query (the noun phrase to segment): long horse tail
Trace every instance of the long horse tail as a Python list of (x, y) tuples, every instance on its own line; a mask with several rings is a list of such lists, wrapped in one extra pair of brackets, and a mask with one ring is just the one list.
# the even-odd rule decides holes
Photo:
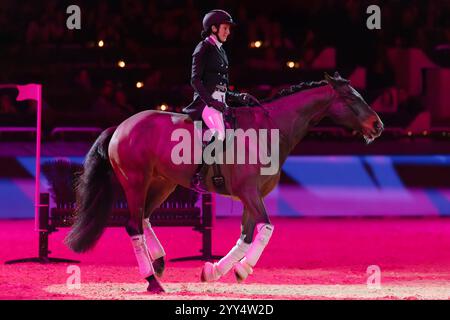
[(88, 153), (84, 165), (84, 171), (77, 181), (76, 190), (77, 205), (75, 210), (76, 216), (76, 220), (71, 230), (65, 240), (66, 245), (75, 252), (84, 252), (94, 247), (94, 246), (101, 236), (106, 225), (110, 214), (112, 210), (114, 192), (113, 187), (114, 172), (110, 163), (108, 153), (108, 148), (111, 138), (117, 127), (112, 127), (103, 131), (94, 143)]

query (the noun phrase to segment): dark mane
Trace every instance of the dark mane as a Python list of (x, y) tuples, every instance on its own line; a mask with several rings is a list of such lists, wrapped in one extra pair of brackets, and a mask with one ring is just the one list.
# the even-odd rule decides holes
[(293, 85), (286, 89), (281, 90), (273, 96), (269, 98), (262, 100), (261, 103), (266, 103), (271, 102), (280, 98), (285, 97), (298, 92), (305, 90), (323, 86), (327, 85), (329, 83), (325, 80), (320, 80), (322, 81), (314, 82), (301, 82), (301, 83), (297, 85)]

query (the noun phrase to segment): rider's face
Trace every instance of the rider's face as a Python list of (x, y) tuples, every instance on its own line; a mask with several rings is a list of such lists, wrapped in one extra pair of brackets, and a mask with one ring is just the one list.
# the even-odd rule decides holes
[(230, 31), (230, 25), (228, 24), (220, 24), (219, 29), (217, 33), (217, 36), (221, 42), (226, 42), (228, 35), (229, 37)]

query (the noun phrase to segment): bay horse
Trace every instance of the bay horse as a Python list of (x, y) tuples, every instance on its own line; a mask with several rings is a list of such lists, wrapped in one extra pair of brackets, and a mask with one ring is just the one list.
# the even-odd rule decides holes
[[(77, 195), (76, 221), (65, 241), (74, 252), (83, 252), (93, 247), (102, 234), (112, 207), (113, 198), (112, 189), (113, 180), (117, 178), (125, 193), (130, 214), (126, 230), (131, 239), (141, 276), (148, 281), (147, 291), (157, 293), (165, 291), (156, 276), (161, 276), (164, 269), (164, 250), (151, 227), (149, 218), (153, 211), (161, 205), (178, 184), (189, 189), (191, 178), (196, 171), (197, 164), (174, 164), (171, 158), (171, 151), (177, 142), (171, 140), (171, 133), (176, 129), (183, 128), (193, 133), (193, 122), (184, 114), (148, 110), (136, 114), (125, 120), (117, 127), (106, 129), (93, 144), (84, 163), (84, 172), (80, 177), (76, 191)], [(216, 281), (233, 268), (239, 283), (251, 274), (271, 236), (274, 228), (269, 219), (263, 200), (279, 182), (282, 165), (290, 153), (311, 128), (324, 118), (329, 117), (337, 124), (359, 132), (366, 142), (370, 143), (383, 132), (383, 124), (379, 117), (352, 86), (336, 72), (333, 77), (325, 73), (325, 80), (292, 86), (269, 100), (263, 101), (261, 107), (242, 107), (234, 109), (239, 129), (279, 129), (279, 169), (274, 175), (260, 175), (261, 164), (221, 164), (222, 174), (225, 178), (226, 191), (222, 194), (240, 200), (243, 205), (241, 236), (228, 254), (216, 263), (206, 262), (201, 273), (201, 280), (209, 282)], [(209, 169), (205, 180), (209, 192), (216, 192), (211, 180), (212, 173)]]

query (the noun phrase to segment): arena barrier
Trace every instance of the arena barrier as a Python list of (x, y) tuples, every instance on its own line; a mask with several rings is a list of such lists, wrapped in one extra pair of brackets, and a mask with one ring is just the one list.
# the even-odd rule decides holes
[[(54, 163), (43, 164), (43, 171), (50, 184), (50, 190), (54, 205), (50, 201), (50, 193), (46, 192), (40, 193), (40, 202), (37, 225), (38, 225), (39, 241), (38, 257), (7, 261), (6, 264), (25, 262), (53, 263), (58, 262), (79, 262), (72, 260), (50, 257), (49, 242), (49, 236), (60, 228), (72, 227), (75, 219), (75, 194), (73, 186), (74, 174), (80, 169), (79, 165), (70, 163), (66, 161), (58, 161)], [(175, 190), (161, 206), (153, 212), (150, 219), (152, 226), (169, 227), (192, 227), (194, 231), (201, 232), (202, 238), (201, 255), (197, 256), (176, 258), (170, 261), (203, 260), (211, 260), (221, 258), (212, 255), (212, 230), (215, 216), (214, 195), (207, 193), (200, 195), (194, 191), (178, 186)], [(108, 221), (107, 227), (125, 227), (129, 217), (127, 203), (121, 189), (115, 192), (115, 200), (112, 212)], [(200, 205), (196, 205), (198, 200), (201, 195)]]

